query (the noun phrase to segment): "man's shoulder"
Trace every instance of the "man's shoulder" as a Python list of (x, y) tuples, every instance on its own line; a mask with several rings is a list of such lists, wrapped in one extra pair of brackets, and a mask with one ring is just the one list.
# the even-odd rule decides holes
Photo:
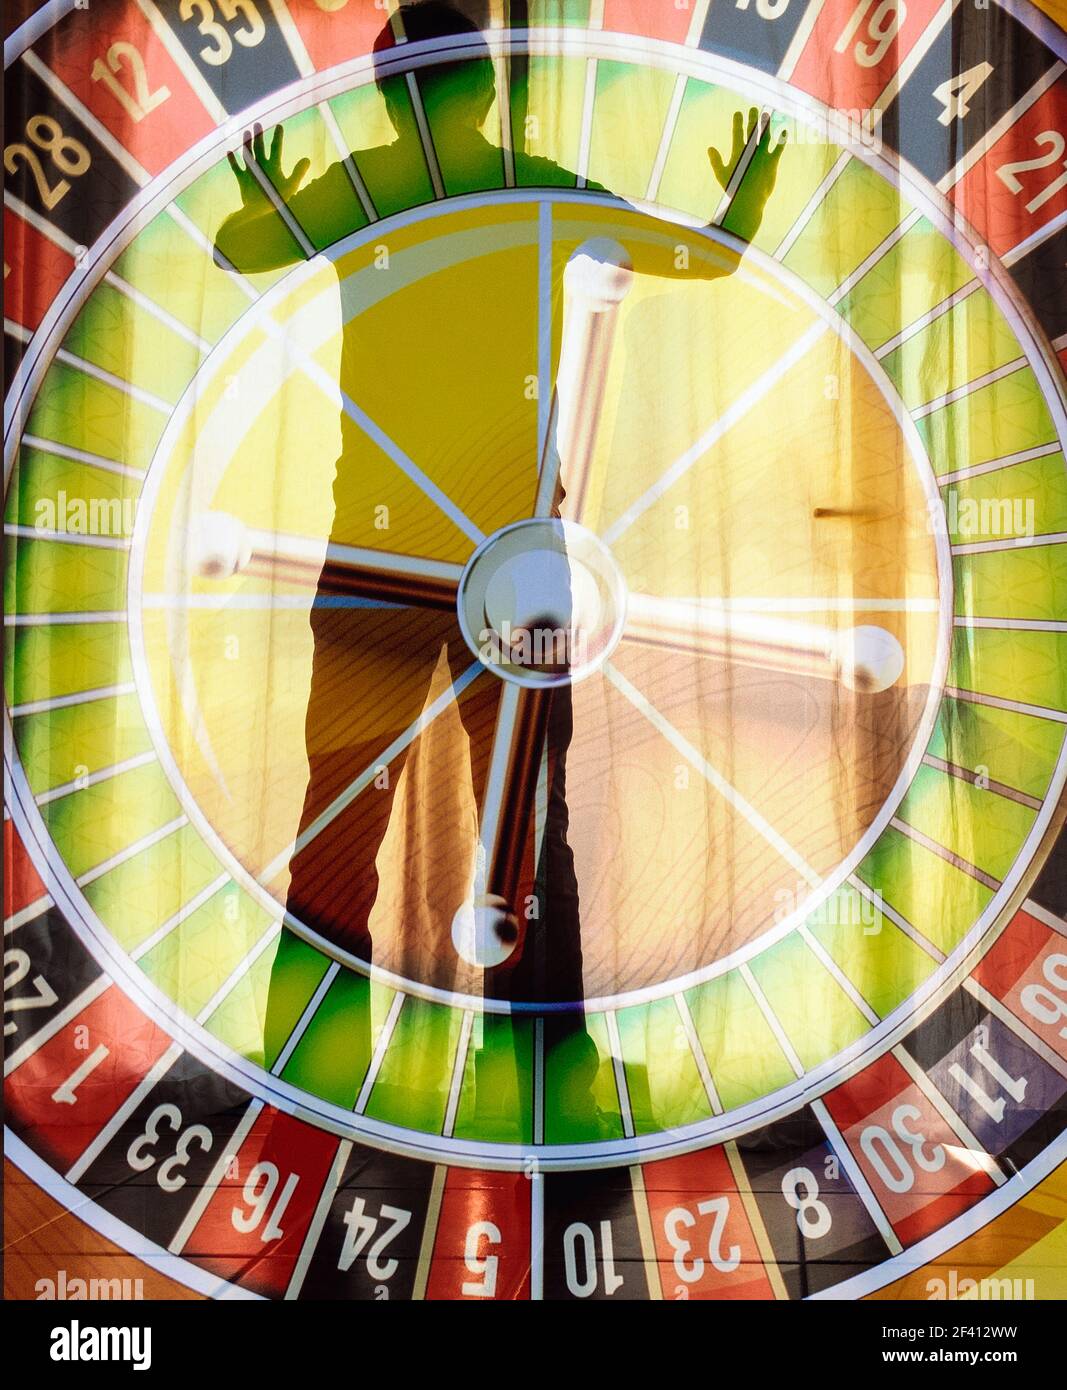
[(343, 160), (339, 160), (326, 167), (324, 171), (297, 190), (291, 201), (299, 200), (305, 203), (310, 203), (320, 198), (328, 198), (333, 195), (339, 186), (350, 182)]
[[(577, 174), (548, 158), (516, 151), (514, 158), (515, 162), (516, 182), (522, 186), (542, 186), (574, 188), (578, 185)], [(586, 192), (611, 195), (611, 190), (595, 180), (587, 178), (581, 186)]]
[(514, 158), (516, 181), (520, 186), (576, 187), (577, 175), (544, 156), (533, 155), (520, 151), (515, 151)]

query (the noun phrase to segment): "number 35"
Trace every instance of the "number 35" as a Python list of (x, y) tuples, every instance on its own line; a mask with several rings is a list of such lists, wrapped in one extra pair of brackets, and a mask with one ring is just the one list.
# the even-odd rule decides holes
[(181, 0), (179, 12), (182, 19), (187, 21), (199, 16), (198, 32), (214, 42), (215, 47), (206, 46), (200, 50), (200, 59), (210, 66), (221, 66), (229, 60), (233, 52), (233, 40), (248, 48), (257, 46), (265, 36), (265, 24), (252, 0), (216, 0), (217, 7), (224, 19), (231, 22), (244, 15), (248, 26), (234, 29), (232, 35), (215, 19), (215, 6), (211, 0)]

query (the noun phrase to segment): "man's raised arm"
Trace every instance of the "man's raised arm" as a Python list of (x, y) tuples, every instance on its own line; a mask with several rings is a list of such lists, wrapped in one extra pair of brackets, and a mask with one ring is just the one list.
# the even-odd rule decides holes
[(216, 262), (225, 268), (233, 268), (244, 273), (277, 269), (303, 259), (303, 254), (253, 170), (254, 163), (275, 189), (280, 199), (287, 203), (300, 186), (310, 166), (309, 159), (300, 159), (289, 176), (282, 174), (283, 131), (281, 125), (275, 129), (269, 153), (266, 149), (262, 127), (257, 124), (246, 136), (244, 143), (244, 165), (232, 151), (226, 154), (241, 193), (242, 207), (225, 220), (217, 232), (215, 243)]
[[(766, 205), (774, 189), (780, 160), (786, 144), (786, 133), (782, 131), (772, 148), (770, 121), (761, 117), (754, 107), (748, 113), (747, 130), (743, 112), (734, 112), (732, 131), (732, 151), (726, 161), (713, 146), (707, 152), (711, 169), (722, 192), (727, 192), (732, 174), (762, 120), (762, 126), (751, 159), (731, 200), (728, 212), (729, 231), (743, 242), (750, 243), (758, 232)], [(672, 278), (711, 279), (731, 273), (735, 266), (719, 249), (719, 255), (697, 256), (681, 267), (676, 263), (673, 248), (636, 242), (629, 246), (634, 268), (639, 273)], [(665, 228), (676, 229), (678, 225), (661, 218), (657, 222)]]

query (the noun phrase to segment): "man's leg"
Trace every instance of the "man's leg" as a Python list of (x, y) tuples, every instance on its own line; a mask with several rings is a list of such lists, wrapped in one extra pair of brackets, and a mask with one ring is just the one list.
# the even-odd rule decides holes
[[(395, 790), (410, 749), (405, 746), (384, 763), (383, 753), (401, 731), (389, 714), (389, 691), (375, 692), (366, 679), (378, 646), (385, 650), (383, 621), (348, 609), (314, 608), (311, 621), (315, 644), (306, 720), (309, 778), (297, 836), (297, 849), (291, 858), (287, 911), (307, 926), (369, 963), (373, 952), (368, 920), (378, 894), (377, 854), (389, 822)], [(364, 784), (352, 795), (357, 780)]]
[(580, 1004), (584, 994), (579, 896), (573, 854), (567, 838), (569, 814), (566, 796), (566, 756), (572, 733), (572, 699), (569, 685), (552, 690), (546, 743), (549, 775), (547, 813), (536, 869), (535, 896), (537, 915), (527, 922), (521, 959), (511, 968), (502, 970), (487, 981), (487, 993), (524, 1001), (540, 1000)]

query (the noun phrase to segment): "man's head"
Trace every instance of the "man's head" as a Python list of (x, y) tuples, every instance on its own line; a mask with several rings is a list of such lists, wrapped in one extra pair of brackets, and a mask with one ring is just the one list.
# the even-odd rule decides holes
[(394, 123), (399, 130), (396, 85), (389, 80), (383, 61), (395, 51), (394, 23), (397, 19), (408, 43), (457, 38), (467, 39), (463, 60), (420, 69), (417, 73), (420, 92), (432, 115), (446, 109), (449, 121), (477, 129), (482, 124), (495, 97), (495, 79), (490, 53), (478, 27), (465, 15), (443, 0), (424, 0), (401, 5), (393, 19), (385, 25), (374, 44), (376, 79)]

